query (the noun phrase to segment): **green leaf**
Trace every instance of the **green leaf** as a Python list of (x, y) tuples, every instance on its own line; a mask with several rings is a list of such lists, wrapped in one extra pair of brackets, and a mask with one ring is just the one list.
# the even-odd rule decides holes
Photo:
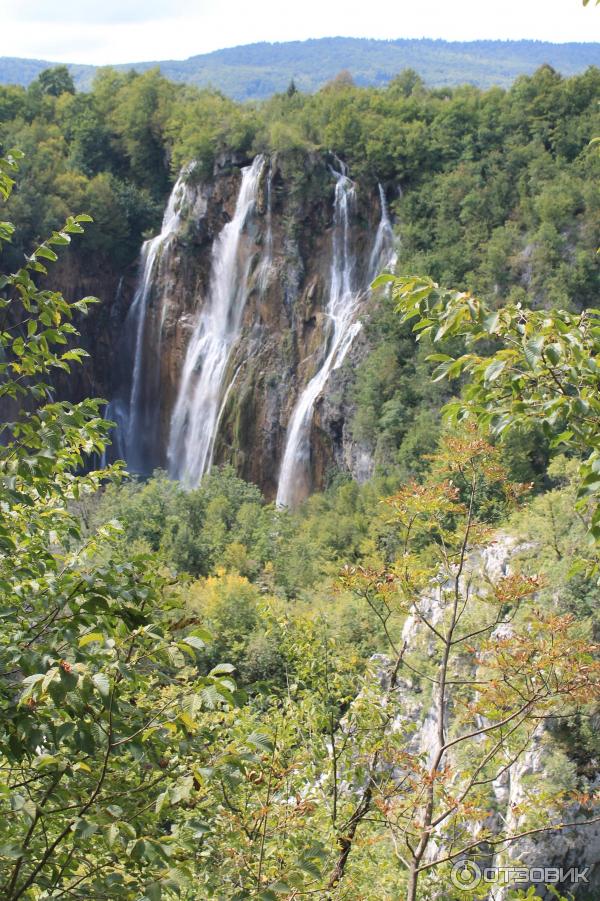
[(492, 334), (496, 332), (499, 324), (499, 313), (496, 312), (489, 315), (483, 319), (483, 326), (486, 331)]
[(61, 667), (59, 670), (60, 681), (66, 690), (67, 692), (75, 690), (77, 688), (79, 680), (79, 674), (73, 670), (68, 671)]
[(97, 823), (91, 822), (83, 818), (79, 818), (76, 822), (73, 831), (76, 838), (84, 840), (89, 838), (97, 832), (99, 828)]
[(45, 245), (40, 245), (35, 251), (35, 257), (41, 257), (45, 259), (49, 260), (53, 262), (59, 259), (58, 258), (57, 254)]
[(63, 769), (65, 765), (63, 758), (54, 755), (44, 754), (34, 759), (34, 765), (36, 769), (56, 768)]
[(110, 681), (107, 675), (103, 673), (97, 673), (92, 676), (92, 681), (95, 686), (101, 695), (105, 698), (109, 696), (110, 692)]
[(112, 849), (116, 842), (119, 836), (119, 829), (116, 823), (110, 823), (108, 826), (104, 827), (104, 837), (107, 845), (109, 849)]
[(140, 861), (145, 857), (148, 849), (148, 846), (145, 840), (141, 838), (134, 842), (130, 852), (130, 856), (133, 860)]
[(254, 747), (258, 750), (264, 753), (273, 752), (273, 744), (269, 737), (263, 733), (256, 731), (250, 734), (246, 740), (248, 744)]
[(299, 860), (299, 867), (306, 873), (307, 873), (315, 879), (317, 880), (321, 878), (321, 871), (319, 867), (314, 863), (314, 861), (306, 858)]
[(111, 804), (106, 807), (107, 812), (113, 817), (117, 820), (123, 813), (123, 809), (119, 805)]
[(93, 632), (87, 634), (83, 636), (79, 639), (78, 646), (81, 648), (93, 642), (104, 643), (104, 637), (103, 633), (99, 632)]
[(507, 359), (496, 359), (488, 365), (484, 372), (484, 378), (485, 382), (491, 382), (498, 378), (505, 368), (507, 364)]
[(537, 336), (526, 343), (524, 350), (524, 352), (527, 362), (533, 367), (537, 364), (540, 359), (545, 340), (543, 336)]
[(15, 842), (11, 842), (0, 845), (0, 857), (3, 857), (15, 860), (22, 858), (24, 856), (25, 852), (19, 844)]
[(441, 353), (435, 353), (427, 356), (426, 359), (429, 362), (445, 362), (450, 361), (451, 363), (454, 359), (453, 357), (447, 354)]
[(230, 674), (234, 672), (236, 668), (235, 666), (229, 663), (219, 663), (210, 671), (209, 675), (214, 677), (215, 676)]
[(162, 887), (160, 882), (154, 882), (146, 886), (145, 891), (146, 896), (148, 899), (148, 901), (161, 901), (162, 895)]
[(184, 644), (192, 648), (199, 650), (203, 650), (206, 646), (206, 642), (198, 636), (194, 635), (189, 635), (182, 639)]
[(561, 358), (563, 349), (561, 345), (557, 343), (553, 343), (548, 345), (545, 349), (545, 354), (551, 363), (555, 365), (559, 363)]

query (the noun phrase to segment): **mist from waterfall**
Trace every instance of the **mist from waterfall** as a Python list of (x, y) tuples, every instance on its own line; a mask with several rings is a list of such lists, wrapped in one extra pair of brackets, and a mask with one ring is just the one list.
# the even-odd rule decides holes
[(280, 471), (276, 501), (278, 507), (293, 507), (306, 495), (310, 466), (310, 438), (315, 405), (331, 373), (342, 365), (355, 337), (362, 327), (355, 317), (361, 298), (375, 276), (393, 260), (393, 233), (383, 187), (379, 185), (381, 215), (368, 265), (367, 282), (362, 291), (356, 280), (356, 262), (350, 243), (351, 218), (356, 204), (355, 187), (342, 163), (336, 159), (341, 171), (331, 170), (336, 180), (334, 199), (334, 217), (329, 301), (325, 311), (330, 321), (326, 355), (320, 368), (303, 390), (294, 408), (287, 430), (286, 444)]
[(168, 452), (169, 474), (189, 487), (195, 487), (204, 473), (210, 468), (223, 401), (228, 389), (225, 383), (231, 351), (240, 333), (244, 308), (249, 291), (249, 274), (253, 251), (252, 242), (245, 233), (247, 223), (255, 208), (262, 175), (266, 162), (265, 157), (259, 154), (251, 165), (242, 169), (242, 178), (233, 219), (226, 224), (213, 244), (210, 282), (207, 301), (200, 313), (186, 352), (177, 398), (171, 418)]
[(160, 346), (152, 348), (150, 360), (145, 335), (148, 322), (149, 305), (159, 265), (168, 266), (168, 250), (180, 224), (182, 210), (187, 196), (186, 183), (190, 168), (186, 168), (181, 173), (172, 190), (164, 215), (160, 234), (144, 243), (140, 252), (139, 275), (133, 300), (125, 322), (126, 339), (130, 337), (129, 345), (133, 345), (133, 362), (130, 391), (127, 400), (114, 399), (111, 403), (111, 413), (118, 424), (119, 446), (130, 470), (134, 472), (144, 472), (148, 466), (148, 461), (154, 457), (157, 439), (160, 378)]

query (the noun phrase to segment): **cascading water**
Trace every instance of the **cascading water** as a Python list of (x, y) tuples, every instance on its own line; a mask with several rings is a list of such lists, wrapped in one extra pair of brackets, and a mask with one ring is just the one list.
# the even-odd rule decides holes
[(334, 199), (334, 219), (330, 292), (326, 311), (330, 325), (327, 353), (321, 367), (309, 382), (300, 396), (289, 423), (285, 450), (281, 467), (276, 502), (278, 506), (292, 506), (298, 498), (298, 492), (302, 487), (299, 483), (306, 472), (310, 458), (310, 433), (315, 403), (332, 370), (340, 366), (361, 326), (358, 322), (353, 321), (359, 297), (355, 282), (355, 263), (350, 246), (350, 216), (356, 200), (354, 184), (345, 173), (332, 170), (336, 181)]
[(258, 284), (260, 292), (263, 296), (270, 282), (273, 265), (273, 241), (272, 218), (272, 195), (273, 165), (271, 160), (266, 180), (266, 232), (264, 244), (264, 250), (258, 273)]
[(168, 452), (169, 472), (171, 476), (182, 480), (187, 487), (194, 487), (210, 467), (223, 398), (228, 389), (224, 384), (231, 351), (240, 333), (244, 307), (249, 291), (248, 277), (253, 253), (252, 242), (245, 233), (245, 227), (255, 207), (262, 174), (265, 166), (265, 157), (257, 156), (251, 166), (242, 169), (242, 179), (233, 218), (224, 227), (213, 245), (209, 295), (188, 345), (177, 398), (171, 420)]
[[(326, 356), (319, 370), (308, 383), (298, 399), (288, 426), (286, 444), (280, 472), (276, 502), (278, 507), (292, 507), (307, 493), (310, 462), (310, 435), (315, 405), (332, 371), (340, 367), (362, 325), (354, 318), (363, 293), (356, 283), (356, 263), (350, 245), (350, 221), (356, 198), (354, 183), (348, 178), (344, 165), (336, 159), (341, 171), (331, 170), (336, 180), (334, 200), (334, 218), (330, 294), (326, 311), (330, 324)], [(382, 186), (380, 184), (381, 217), (369, 261), (366, 288), (382, 268), (391, 263), (393, 256), (393, 233)]]
[(125, 329), (133, 346), (133, 365), (130, 392), (126, 402), (116, 400), (112, 402), (115, 417), (118, 421), (121, 448), (130, 470), (134, 472), (144, 472), (155, 453), (160, 372), (160, 348), (153, 349), (152, 359), (147, 359), (145, 336), (148, 320), (148, 309), (158, 264), (167, 265), (166, 255), (173, 238), (179, 228), (182, 210), (187, 196), (186, 181), (190, 169), (184, 169), (175, 184), (166, 207), (160, 234), (144, 243), (141, 250), (138, 281), (133, 301), (126, 320)]
[(368, 275), (369, 284), (386, 268), (394, 268), (396, 259), (394, 235), (387, 204), (384, 187), (379, 182), (378, 186), (380, 201), (381, 216), (369, 262)]
[(111, 431), (109, 448), (105, 448), (100, 458), (100, 468), (104, 468), (112, 461), (126, 459), (126, 449), (124, 445), (124, 438), (127, 432), (128, 416), (127, 405), (117, 398), (110, 401), (105, 407), (102, 415), (104, 419), (115, 423), (114, 427)]

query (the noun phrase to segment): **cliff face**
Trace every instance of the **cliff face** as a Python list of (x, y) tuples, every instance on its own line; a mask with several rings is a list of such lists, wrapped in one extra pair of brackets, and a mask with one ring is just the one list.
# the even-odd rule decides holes
[[(211, 455), (213, 463), (232, 462), (241, 476), (258, 484), (270, 499), (275, 496), (290, 420), (306, 386), (320, 372), (334, 341), (334, 322), (331, 315), (332, 282), (336, 282), (335, 242), (344, 242), (345, 268), (339, 263), (340, 277), (351, 280), (353, 324), (365, 313), (376, 238), (386, 206), (375, 185), (361, 186), (348, 180), (333, 156), (312, 155), (262, 158), (254, 163), (255, 183), (245, 209), (240, 211), (242, 184), (252, 160), (220, 159), (210, 180), (198, 180), (193, 168), (182, 176), (172, 195), (160, 238), (145, 244), (137, 273), (83, 273), (71, 265), (61, 279), (68, 293), (98, 293), (105, 301), (83, 325), (84, 344), (92, 350), (93, 359), (75, 393), (91, 392), (111, 399), (108, 415), (119, 423), (114, 443), (118, 455), (124, 454), (131, 469), (146, 473), (159, 466), (177, 471), (178, 445), (173, 436), (173, 417), (187, 377), (190, 399), (180, 429), (189, 436), (194, 408), (199, 410), (194, 392), (206, 391), (203, 367), (214, 366), (216, 357), (201, 347), (210, 337), (203, 333), (217, 328), (222, 376), (210, 389), (219, 394)], [(370, 474), (370, 460), (349, 438), (352, 373), (366, 346), (357, 326), (354, 335), (335, 360), (310, 412), (310, 458), (296, 468), (295, 501), (324, 485), (333, 467), (347, 469), (360, 479)], [(225, 282), (232, 296), (224, 299), (218, 293)], [(335, 191), (342, 179), (346, 188), (345, 197)], [(214, 326), (215, 308), (221, 317)]]
[[(512, 888), (526, 889), (535, 884), (535, 897), (549, 900), (559, 894), (587, 901), (600, 897), (600, 823), (595, 821), (600, 812), (597, 796), (598, 774), (581, 774), (577, 777), (583, 801), (571, 796), (576, 779), (576, 763), (568, 757), (553, 728), (553, 718), (536, 717), (526, 750), (509, 752), (508, 737), (503, 756), (495, 754), (489, 774), (479, 784), (481, 793), (472, 807), (488, 811), (487, 819), (477, 822), (459, 809), (435, 830), (426, 855), (431, 861), (453, 851), (457, 860), (469, 860), (469, 853), (458, 854), (459, 848), (481, 839), (481, 843), (471, 860), (477, 863), (480, 876), (491, 868), (501, 870), (495, 885), (493, 874), (481, 880), (480, 891), (488, 882), (489, 892), (475, 895), (488, 901), (509, 901)], [(380, 653), (371, 659), (373, 680), (386, 701), (387, 735), (404, 737), (405, 748), (431, 766), (437, 752), (439, 737), (439, 702), (437, 682), (423, 680), (413, 668), (402, 667), (395, 675), (393, 694), (390, 690), (394, 661)], [(424, 591), (404, 622), (400, 646), (419, 653), (424, 673), (427, 659), (438, 660), (439, 649), (424, 621), (443, 631), (444, 609), (438, 586)], [(485, 586), (512, 575), (512, 562), (520, 547), (515, 537), (500, 531), (492, 544), (469, 553), (464, 572), (472, 603), (481, 585)], [(469, 770), (481, 765), (485, 752), (481, 736), (461, 749), (458, 742), (443, 759), (449, 775), (449, 793), (459, 797)], [(451, 740), (468, 731), (463, 724), (453, 733), (453, 723), (461, 718), (456, 698), (460, 678), (472, 683), (478, 676), (468, 653), (459, 662), (447, 687), (446, 738)], [(403, 763), (387, 769), (402, 795), (407, 777)], [(446, 886), (441, 890), (435, 877), (427, 896), (438, 901), (447, 901)], [(552, 822), (572, 825), (537, 831), (531, 821), (531, 813), (540, 814), (539, 826)], [(489, 834), (520, 836), (512, 841), (491, 845), (483, 838)], [(512, 626), (506, 622), (495, 629), (492, 639), (511, 634)], [(525, 868), (532, 875), (530, 883), (515, 871)], [(492, 721), (481, 718), (477, 727), (490, 725)], [(535, 807), (536, 795), (543, 801), (539, 810)], [(468, 839), (460, 835), (467, 822)], [(475, 892), (476, 883), (463, 883)], [(540, 872), (548, 873), (548, 880)]]

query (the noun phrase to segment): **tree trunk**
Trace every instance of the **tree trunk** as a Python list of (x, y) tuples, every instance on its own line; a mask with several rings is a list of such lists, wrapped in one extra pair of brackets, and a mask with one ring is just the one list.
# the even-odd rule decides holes
[(410, 868), (409, 873), (406, 901), (417, 901), (417, 885), (418, 879), (417, 864), (413, 863)]

